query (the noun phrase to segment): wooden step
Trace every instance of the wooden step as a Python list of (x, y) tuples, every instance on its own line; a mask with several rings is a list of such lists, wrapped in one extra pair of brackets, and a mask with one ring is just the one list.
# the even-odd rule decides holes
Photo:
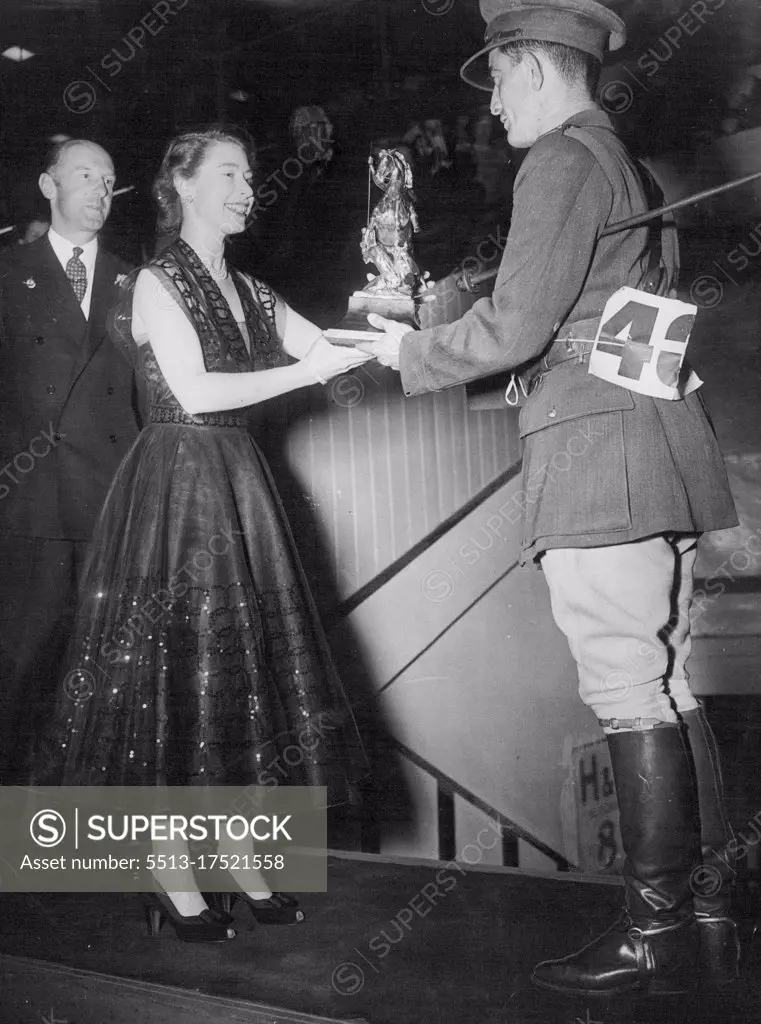
[[(141, 1022), (153, 1024), (345, 1024), (348, 1019), (358, 1024), (363, 1018), (329, 1018), (274, 1007), (259, 1003), (219, 997), (166, 985), (136, 981), (96, 972), (78, 969), (40, 960), (0, 954), (0, 976), (2, 986), (0, 1019), (6, 1024), (134, 1024)], [(33, 992), (41, 993), (39, 1000), (31, 996)]]

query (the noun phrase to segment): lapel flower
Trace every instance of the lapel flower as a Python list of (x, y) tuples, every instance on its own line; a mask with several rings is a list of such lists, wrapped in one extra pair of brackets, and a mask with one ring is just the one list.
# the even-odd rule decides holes
[(121, 287), (128, 275), (126, 274), (117, 274), (113, 284), (117, 287)]
[(33, 277), (29, 277), (23, 282), (26, 287), (33, 290), (36, 286), (36, 282)]

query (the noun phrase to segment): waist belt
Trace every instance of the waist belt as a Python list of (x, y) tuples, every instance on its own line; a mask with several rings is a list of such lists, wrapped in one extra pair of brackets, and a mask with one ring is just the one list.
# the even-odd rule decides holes
[(524, 384), (529, 388), (542, 375), (560, 364), (574, 360), (580, 363), (588, 362), (600, 321), (598, 317), (572, 323), (563, 327), (542, 357), (532, 365), (523, 377)]
[(232, 412), (204, 413), (193, 417), (179, 408), (153, 405), (150, 408), (150, 423), (183, 425), (201, 427), (220, 427), (247, 430), (247, 419), (244, 414)]

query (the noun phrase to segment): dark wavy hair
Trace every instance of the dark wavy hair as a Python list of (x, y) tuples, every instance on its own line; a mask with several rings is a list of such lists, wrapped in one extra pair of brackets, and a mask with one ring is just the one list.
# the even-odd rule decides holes
[(190, 180), (195, 176), (210, 147), (219, 142), (233, 143), (242, 147), (253, 169), (255, 158), (254, 141), (242, 130), (219, 125), (180, 134), (169, 142), (153, 185), (153, 195), (158, 207), (158, 229), (161, 235), (179, 231), (182, 223), (182, 205), (174, 181), (175, 175)]

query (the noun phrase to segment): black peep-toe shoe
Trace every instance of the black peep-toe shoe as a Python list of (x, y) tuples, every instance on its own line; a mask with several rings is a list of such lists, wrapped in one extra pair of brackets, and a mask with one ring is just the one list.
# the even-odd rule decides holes
[(158, 936), (165, 921), (168, 920), (178, 938), (183, 941), (196, 943), (209, 942), (224, 942), (234, 938), (236, 934), (230, 923), (232, 919), (214, 909), (206, 909), (196, 916), (182, 916), (166, 894), (156, 892), (146, 894), (146, 917), (149, 935), (153, 937)]
[(268, 925), (290, 925), (300, 923), (305, 920), (305, 915), (294, 898), (286, 893), (274, 893), (267, 899), (255, 900), (243, 892), (230, 893), (230, 892), (214, 894), (212, 906), (218, 913), (231, 915), (236, 900), (247, 906), (258, 923)]

